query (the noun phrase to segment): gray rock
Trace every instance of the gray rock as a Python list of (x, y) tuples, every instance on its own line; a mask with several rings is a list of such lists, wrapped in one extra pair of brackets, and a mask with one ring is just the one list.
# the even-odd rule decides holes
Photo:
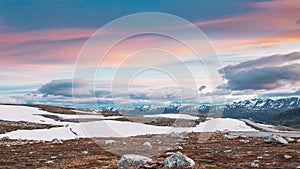
[(64, 143), (60, 140), (56, 138), (55, 137), (52, 141), (53, 144), (62, 144)]
[(242, 139), (248, 138), (246, 135), (242, 134), (238, 136), (240, 137), (238, 138), (244, 138)]
[(288, 144), (288, 141), (284, 139), (284, 138), (276, 134), (272, 134), (272, 135), (268, 137), (268, 139), (264, 142), (271, 143), (275, 143)]
[(182, 168), (193, 168), (195, 166), (195, 162), (190, 158), (184, 155), (180, 152), (176, 152), (176, 153), (168, 157), (164, 160), (164, 167), (169, 167), (169, 168), (173, 167)]
[(240, 140), (239, 141), (246, 144), (250, 142), (250, 140), (242, 140), (244, 139)]
[(118, 143), (114, 140), (106, 140), (105, 143), (105, 145), (112, 145)]
[(88, 151), (84, 151), (83, 150), (82, 155), (87, 155), (88, 153)]
[(222, 139), (227, 140), (229, 139), (229, 135), (225, 134), (222, 136)]
[(131, 166), (135, 166), (144, 165), (148, 163), (153, 163), (152, 159), (149, 158), (144, 156), (133, 154), (125, 154), (125, 156), (124, 154), (118, 162), (117, 165), (118, 168), (129, 168)]
[(185, 132), (181, 133), (172, 132), (165, 135), (166, 138), (177, 138), (184, 139), (185, 138), (187, 134)]
[(169, 155), (174, 155), (176, 153), (172, 152), (167, 152), (164, 154)]
[(294, 139), (289, 137), (285, 139), (289, 142), (294, 142), (296, 140)]
[(222, 151), (225, 153), (229, 153), (233, 151), (230, 149)]
[(293, 157), (289, 155), (284, 155), (285, 160), (286, 159), (289, 159)]
[(51, 164), (55, 163), (51, 160), (44, 162), (47, 164)]
[(7, 136), (5, 136), (0, 139), (1, 140), (7, 140), (11, 139)]
[(146, 142), (142, 145), (149, 148), (152, 148), (152, 146), (150, 142)]
[(178, 150), (182, 150), (184, 148), (180, 146), (174, 146), (170, 149), (171, 151)]
[(258, 168), (259, 166), (259, 164), (257, 164), (261, 161), (257, 160), (253, 160), (250, 165), (251, 168)]
[(257, 163), (251, 162), (250, 167), (253, 168), (258, 168), (259, 166), (259, 164)]

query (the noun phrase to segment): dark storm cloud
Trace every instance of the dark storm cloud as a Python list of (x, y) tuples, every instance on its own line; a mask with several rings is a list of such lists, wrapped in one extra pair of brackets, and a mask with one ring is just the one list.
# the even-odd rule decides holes
[(224, 78), (228, 80), (227, 87), (232, 90), (246, 90), (248, 89), (259, 90), (263, 89), (270, 90), (290, 84), (295, 84), (300, 81), (300, 64), (295, 63), (290, 65), (289, 62), (295, 61), (300, 59), (300, 53), (298, 52), (288, 54), (284, 55), (273, 55), (268, 57), (264, 57), (259, 59), (247, 61), (236, 65), (230, 65), (224, 68), (220, 73), (223, 74)]
[(78, 80), (74, 81), (74, 83), (72, 83), (72, 79), (61, 79), (57, 80), (53, 80), (50, 82), (44, 85), (37, 90), (37, 92), (43, 94), (44, 97), (47, 97), (48, 95), (57, 96), (71, 97), (73, 96), (72, 91), (73, 93), (73, 89), (77, 91), (76, 95), (86, 95), (90, 94), (89, 88), (88, 87), (88, 83), (84, 82), (86, 81)]
[(236, 65), (231, 65), (227, 66), (223, 69), (226, 75), (227, 74), (234, 74), (238, 72), (250, 70), (254, 68), (259, 68), (270, 67), (283, 64), (287, 62), (295, 61), (300, 59), (300, 52), (295, 52), (291, 53), (282, 55), (274, 55), (253, 60), (242, 62)]
[[(39, 100), (39, 102), (59, 102), (71, 104), (74, 102), (77, 104), (91, 104), (95, 101), (100, 104), (111, 104), (115, 101), (119, 101), (123, 102), (129, 99), (133, 101), (142, 102), (152, 101), (157, 102), (159, 101), (166, 102), (186, 100), (191, 100), (195, 99), (194, 95), (193, 90), (181, 88), (182, 89), (174, 88), (170, 87), (162, 88), (158, 90), (151, 89), (139, 91), (129, 91), (129, 93), (121, 91), (116, 93), (112, 96), (112, 91), (108, 88), (99, 88), (99, 86), (94, 88), (94, 83), (78, 79), (74, 81), (74, 83), (72, 79), (61, 79), (57, 80), (54, 80), (41, 86), (37, 91), (32, 93), (24, 98), (24, 99), (36, 101)], [(103, 85), (100, 86), (104, 87)]]

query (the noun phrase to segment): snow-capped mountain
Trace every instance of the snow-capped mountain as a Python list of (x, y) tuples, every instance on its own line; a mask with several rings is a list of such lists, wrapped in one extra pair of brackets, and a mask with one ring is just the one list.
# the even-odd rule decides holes
[(300, 99), (295, 97), (291, 97), (293, 98), (286, 98), (274, 100), (272, 99), (254, 99), (241, 101), (226, 105), (226, 107), (224, 110), (223, 115), (227, 117), (236, 118), (251, 118), (256, 120), (265, 121), (269, 120), (270, 117), (275, 114), (281, 112), (288, 110), (293, 108), (300, 107)]
[(228, 108), (244, 107), (255, 108), (261, 109), (262, 108), (292, 108), (299, 107), (300, 105), (300, 99), (295, 97), (291, 97), (293, 98), (287, 98), (275, 100), (269, 99), (254, 99), (241, 101), (237, 102), (233, 102), (232, 104), (228, 105)]
[[(274, 100), (272, 99), (262, 99), (258, 98), (249, 100), (245, 100), (224, 105), (218, 105), (213, 107), (218, 107), (223, 112), (218, 112), (218, 114), (222, 114), (226, 117), (237, 118), (252, 118), (258, 120), (265, 121), (269, 119), (269, 117), (277, 113), (288, 110), (293, 108), (300, 107), (300, 99), (296, 97), (292, 97), (290, 98), (286, 98)], [(193, 112), (198, 113), (216, 113), (212, 111), (212, 105), (207, 104), (203, 105), (199, 104), (192, 104), (184, 105), (176, 104), (165, 106), (158, 106), (152, 105), (146, 104), (148, 105), (143, 105), (139, 107), (128, 107), (116, 108), (113, 110), (117, 111), (130, 114), (138, 114), (142, 115), (147, 114), (175, 113)]]

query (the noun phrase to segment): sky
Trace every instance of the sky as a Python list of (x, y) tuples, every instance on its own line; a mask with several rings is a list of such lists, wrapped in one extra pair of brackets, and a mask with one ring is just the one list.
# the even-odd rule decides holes
[[(256, 98), (296, 97), (300, 95), (300, 1), (292, 0), (181, 0), (152, 0), (136, 1), (128, 0), (96, 1), (47, 0), (43, 1), (35, 0), (0, 0), (0, 103), (32, 103), (68, 105), (80, 104), (90, 106), (95, 103), (99, 106), (123, 106), (130, 105), (188, 103), (186, 104), (221, 103)], [(133, 35), (121, 40), (110, 49), (112, 42), (128, 34)], [(142, 30), (151, 33), (135, 34)], [(110, 51), (104, 56), (99, 53)], [(175, 38), (166, 35), (175, 34)], [(193, 50), (201, 51), (195, 54)]]

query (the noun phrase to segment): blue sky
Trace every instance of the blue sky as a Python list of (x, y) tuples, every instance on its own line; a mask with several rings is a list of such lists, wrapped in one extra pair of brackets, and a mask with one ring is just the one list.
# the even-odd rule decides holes
[[(76, 61), (84, 45), (94, 32), (108, 23), (126, 15), (143, 12), (161, 12), (171, 14), (187, 20), (197, 26), (208, 37), (220, 59), (219, 75), (225, 81), (212, 87), (209, 83), (209, 79), (204, 69), (191, 57), (191, 53), (185, 51), (176, 43), (167, 38), (153, 35), (138, 36), (128, 39), (114, 49), (110, 55), (106, 58), (97, 75), (96, 92), (100, 104), (113, 104), (110, 87), (112, 78), (118, 70), (123, 56), (127, 56), (139, 49), (149, 46), (162, 48), (182, 58), (194, 77), (195, 85), (189, 89), (182, 89), (189, 95), (197, 94), (197, 98), (182, 98), (182, 91), (178, 91), (170, 78), (158, 72), (152, 71), (138, 75), (132, 82), (129, 93), (119, 93), (117, 100), (128, 99), (124, 96), (130, 95), (133, 103), (147, 103), (152, 100), (157, 100), (163, 104), (181, 101), (199, 103), (207, 101), (214, 97), (229, 101), (259, 97), (279, 97), (298, 96), (299, 92), (300, 77), (298, 68), (300, 33), (300, 5), (298, 1), (290, 0), (213, 0), (209, 1), (195, 0), (168, 0), (162, 1), (156, 0), (134, 1), (75, 1), (59, 0), (55, 1), (21, 0), (1, 0), (0, 8), (0, 102), (17, 103), (71, 104), (72, 80)], [(157, 61), (165, 68), (172, 66), (174, 70), (183, 63), (169, 63), (165, 54), (155, 53), (136, 53), (135, 65), (122, 71), (128, 71), (146, 61), (139, 58), (152, 58), (153, 63), (144, 66), (157, 66)], [(91, 82), (82, 82), (78, 86), (82, 95), (75, 99), (79, 102), (89, 103), (91, 99), (85, 94), (90, 92)], [(102, 37), (108, 39), (118, 32), (111, 31)], [(119, 26), (119, 32), (125, 31), (125, 27)], [(202, 86), (206, 86), (201, 91), (197, 90)], [(190, 38), (190, 42), (198, 39)]]

